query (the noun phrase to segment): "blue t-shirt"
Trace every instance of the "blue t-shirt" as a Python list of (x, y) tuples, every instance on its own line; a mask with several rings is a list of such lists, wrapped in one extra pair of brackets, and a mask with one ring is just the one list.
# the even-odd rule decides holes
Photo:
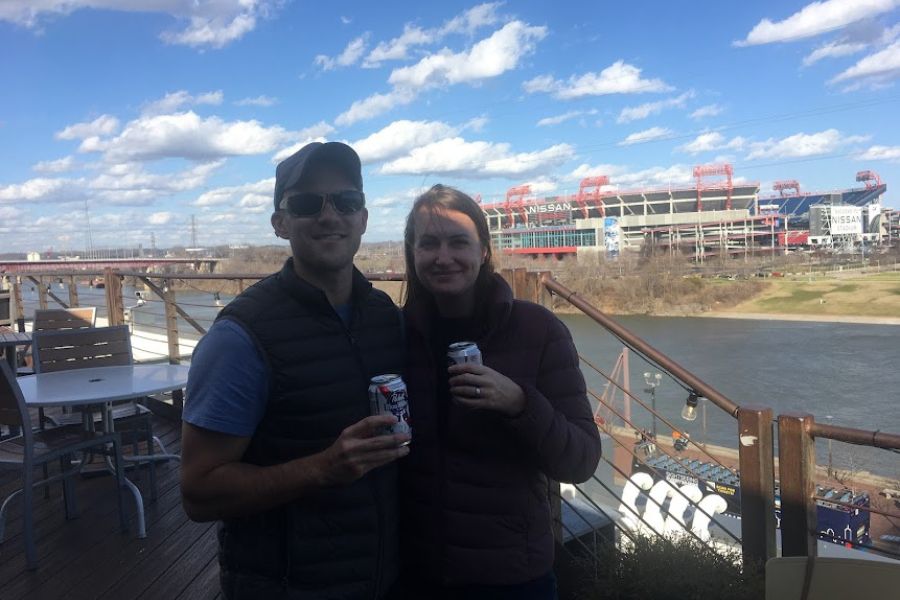
[(243, 437), (252, 437), (266, 410), (268, 394), (268, 374), (263, 358), (247, 332), (235, 322), (229, 319), (220, 319), (213, 324), (197, 345), (192, 356), (186, 391), (187, 398), (183, 412), (183, 420), (198, 427), (222, 433)]
[[(243, 437), (252, 437), (266, 410), (268, 397), (268, 374), (262, 355), (245, 329), (231, 319), (221, 319), (214, 322), (195, 348), (192, 358), (186, 392), (187, 398), (183, 412), (183, 420), (195, 426), (221, 433)], [(350, 322), (352, 310), (352, 304), (338, 305), (334, 309), (346, 326)]]

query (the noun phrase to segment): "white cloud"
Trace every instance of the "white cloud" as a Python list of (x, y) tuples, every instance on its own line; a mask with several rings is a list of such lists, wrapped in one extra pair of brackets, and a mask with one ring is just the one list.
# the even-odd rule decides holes
[(665, 167), (657, 166), (635, 171), (624, 165), (604, 164), (595, 165), (581, 164), (568, 175), (568, 179), (577, 180), (604, 175), (608, 176), (610, 180), (610, 186), (604, 189), (621, 190), (639, 187), (650, 187), (668, 185), (684, 185), (693, 181), (692, 167), (686, 165), (678, 164)]
[(550, 117), (548, 117), (541, 119), (537, 122), (537, 126), (548, 126), (557, 125), (570, 120), (576, 118), (588, 115), (595, 115), (599, 113), (595, 108), (590, 110), (575, 110)]
[(0, 203), (22, 201), (36, 202), (47, 201), (66, 201), (72, 199), (73, 180), (58, 178), (33, 178), (21, 184), (13, 184), (5, 186), (0, 186)]
[(498, 22), (499, 18), (497, 14), (497, 9), (501, 6), (502, 2), (495, 2), (491, 3), (484, 3), (471, 8), (460, 15), (453, 18), (445, 23), (438, 32), (439, 36), (455, 33), (469, 35), (474, 34), (476, 30), (483, 27), (492, 25)]
[(399, 120), (370, 135), (351, 144), (359, 155), (363, 163), (374, 163), (392, 159), (406, 154), (414, 148), (426, 145), (455, 134), (456, 130), (452, 127), (444, 123), (435, 121), (419, 121)]
[(428, 31), (416, 26), (408, 24), (404, 26), (403, 34), (387, 42), (380, 42), (363, 61), (363, 66), (369, 68), (379, 67), (382, 62), (390, 60), (402, 60), (407, 58), (410, 48), (431, 43), (433, 40)]
[(643, 119), (661, 113), (663, 109), (676, 107), (680, 108), (684, 106), (688, 99), (694, 98), (695, 93), (690, 90), (676, 97), (654, 102), (645, 103), (634, 107), (626, 107), (622, 109), (617, 119), (617, 123), (626, 123)]
[(831, 58), (851, 55), (863, 50), (868, 46), (862, 43), (830, 42), (817, 48), (803, 59), (802, 63), (804, 67), (808, 67), (825, 58)]
[(59, 173), (73, 170), (76, 166), (76, 161), (72, 155), (55, 160), (39, 162), (32, 166), (32, 170), (41, 173)]
[(495, 24), (500, 20), (496, 12), (501, 3), (485, 3), (472, 8), (446, 22), (441, 28), (426, 29), (410, 24), (406, 24), (401, 35), (388, 41), (379, 43), (366, 57), (363, 62), (363, 67), (372, 68), (380, 66), (385, 61), (407, 59), (410, 51), (413, 47), (439, 43), (445, 37), (450, 34), (461, 34), (472, 35), (479, 28)]
[(810, 3), (799, 11), (779, 22), (774, 22), (767, 18), (762, 19), (748, 34), (744, 40), (734, 42), (735, 46), (747, 46), (792, 41), (817, 35), (842, 28), (852, 23), (890, 11), (900, 4), (900, 0), (824, 0)]
[(64, 140), (83, 139), (94, 136), (111, 135), (118, 131), (119, 125), (119, 120), (113, 116), (104, 114), (90, 122), (86, 122), (70, 125), (55, 134), (55, 138)]
[(239, 100), (234, 103), (237, 106), (249, 106), (270, 107), (277, 104), (278, 100), (275, 98), (263, 95), (255, 97), (250, 97)]
[(375, 197), (370, 201), (367, 198), (367, 205), (373, 208), (387, 209), (398, 208), (408, 209), (419, 195), (427, 191), (428, 187), (414, 187), (404, 191), (379, 195)]
[(547, 176), (541, 176), (532, 180), (526, 181), (525, 184), (529, 186), (532, 193), (536, 195), (543, 194), (547, 194), (558, 189), (558, 181)]
[(161, 99), (147, 103), (143, 108), (142, 113), (145, 116), (150, 116), (174, 113), (184, 106), (204, 105), (220, 105), (224, 97), (222, 91), (207, 92), (196, 96), (192, 95), (185, 90), (181, 90), (176, 92), (168, 93)]
[(474, 117), (465, 123), (461, 128), (461, 130), (468, 130), (476, 132), (482, 131), (489, 121), (489, 118), (483, 115), (482, 116)]
[(220, 187), (204, 192), (191, 204), (197, 207), (217, 207), (226, 206), (239, 207), (251, 210), (251, 212), (261, 212), (272, 209), (275, 180), (274, 176), (259, 181), (236, 186)]
[(256, 26), (257, 18), (268, 16), (274, 9), (282, 4), (281, 0), (220, 0), (201, 2), (194, 0), (4, 0), (0, 5), (0, 20), (6, 20), (28, 28), (39, 28), (48, 18), (65, 16), (79, 9), (94, 9), (167, 14), (186, 24), (183, 29), (164, 32), (160, 36), (162, 40), (168, 43), (200, 47), (220, 48), (242, 37)]
[(894, 162), (900, 161), (900, 146), (891, 146), (875, 145), (860, 153), (856, 158), (859, 160), (886, 160)]
[(278, 151), (271, 159), (273, 163), (277, 163), (293, 154), (305, 145), (311, 142), (316, 141), (322, 142), (326, 141), (325, 137), (334, 132), (334, 128), (323, 121), (312, 126), (299, 131), (290, 137), (299, 141)]
[(106, 159), (113, 162), (140, 160), (152, 160), (171, 157), (178, 157), (193, 160), (207, 160), (227, 156), (250, 155), (271, 152), (296, 135), (278, 126), (266, 127), (255, 120), (226, 122), (217, 117), (202, 118), (192, 112), (178, 114), (141, 117), (128, 123), (119, 135), (107, 140), (86, 139), (79, 151), (86, 152), (103, 151)]
[(855, 84), (848, 89), (855, 89), (866, 84), (875, 86), (884, 85), (899, 77), (900, 77), (900, 40), (880, 51), (865, 57), (860, 60), (853, 66), (847, 69), (828, 82), (832, 84), (855, 80)]
[(700, 107), (691, 113), (690, 118), (697, 120), (709, 117), (717, 116), (722, 113), (724, 109), (717, 104), (712, 104)]
[(486, 79), (495, 77), (517, 67), (520, 60), (534, 51), (536, 43), (547, 34), (546, 28), (530, 26), (520, 21), (512, 21), (486, 38), (473, 45), (469, 50), (456, 53), (446, 49), (422, 58), (418, 63), (393, 70), (389, 78), (393, 89), (386, 93), (375, 94), (364, 99), (353, 102), (350, 108), (335, 119), (336, 125), (345, 126), (380, 115), (398, 106), (411, 103), (419, 94), (427, 89), (465, 83), (476, 84)]
[(667, 128), (657, 126), (631, 134), (617, 144), (623, 146), (630, 145), (638, 143), (642, 143), (667, 137), (672, 135), (673, 131)]
[(357, 62), (365, 52), (369, 35), (370, 34), (366, 33), (349, 42), (343, 51), (337, 57), (330, 57), (326, 55), (317, 55), (314, 60), (315, 64), (321, 67), (325, 72), (340, 67), (346, 67), (351, 66)]
[(528, 153), (510, 153), (510, 144), (479, 141), (469, 142), (459, 137), (453, 137), (440, 140), (430, 144), (412, 149), (408, 155), (384, 164), (378, 172), (388, 175), (448, 175), (471, 178), (499, 177), (516, 178), (541, 173), (570, 159), (574, 154), (574, 149), (567, 144), (559, 144), (539, 151)]
[(159, 212), (153, 213), (147, 218), (147, 223), (150, 225), (164, 225), (170, 223), (175, 215), (172, 212), (166, 211)]
[(557, 85), (557, 81), (550, 75), (545, 74), (536, 77), (523, 83), (523, 90), (528, 93), (547, 92), (553, 92)]
[(412, 90), (396, 89), (384, 94), (375, 94), (362, 100), (354, 101), (349, 109), (335, 118), (335, 123), (340, 126), (348, 126), (360, 121), (367, 120), (391, 110), (396, 107), (411, 103), (416, 97), (417, 93)]
[(115, 205), (150, 205), (161, 196), (166, 196), (195, 189), (204, 185), (212, 174), (224, 164), (225, 160), (217, 160), (193, 165), (179, 172), (169, 173), (153, 173), (146, 171), (140, 163), (122, 163), (114, 165), (87, 183), (87, 188), (94, 196), (102, 199), (105, 203)]
[(25, 214), (23, 210), (14, 206), (8, 206), (0, 205), (0, 228), (4, 228), (9, 225), (9, 222)]
[(595, 96), (615, 94), (658, 92), (670, 91), (672, 88), (660, 79), (641, 79), (642, 70), (621, 60), (619, 60), (598, 73), (589, 72), (579, 76), (571, 75), (567, 81), (557, 80), (548, 75), (542, 75), (525, 82), (522, 87), (527, 93), (548, 92), (560, 99), (571, 99), (586, 96)]
[(415, 89), (474, 82), (495, 77), (515, 68), (521, 59), (534, 51), (537, 42), (547, 35), (547, 27), (530, 26), (520, 21), (513, 21), (503, 26), (489, 37), (478, 42), (467, 51), (454, 53), (447, 49), (426, 57), (414, 65), (396, 69), (390, 74), (389, 83), (398, 87)]
[(834, 152), (847, 145), (866, 141), (869, 136), (843, 136), (837, 129), (829, 129), (824, 131), (811, 134), (799, 133), (777, 140), (771, 138), (765, 141), (751, 143), (747, 160), (762, 158), (774, 160), (788, 158), (798, 158), (828, 154)]
[(706, 132), (699, 135), (692, 141), (678, 147), (678, 150), (692, 154), (695, 154), (703, 152), (716, 151), (724, 149), (735, 150), (739, 150), (743, 148), (746, 143), (745, 139), (739, 136), (732, 138), (729, 142), (720, 132)]

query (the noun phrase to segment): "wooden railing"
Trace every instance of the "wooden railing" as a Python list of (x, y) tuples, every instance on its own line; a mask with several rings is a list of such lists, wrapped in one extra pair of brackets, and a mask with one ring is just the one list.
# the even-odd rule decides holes
[[(736, 420), (741, 492), (742, 532), (741, 546), (744, 560), (762, 563), (776, 555), (775, 518), (775, 494), (774, 423), (778, 424), (782, 522), (782, 551), (784, 555), (814, 556), (816, 552), (815, 439), (821, 438), (892, 450), (900, 449), (900, 435), (819, 424), (809, 414), (785, 414), (774, 418), (772, 409), (764, 406), (740, 406), (694, 374), (600, 311), (575, 292), (551, 277), (550, 273), (515, 269), (501, 271), (501, 275), (509, 282), (516, 297), (551, 306), (553, 294), (569, 303), (649, 361)], [(126, 310), (120, 281), (125, 277), (141, 282), (165, 307), (165, 328), (169, 362), (181, 361), (179, 319), (198, 334), (207, 332), (204, 324), (189, 313), (176, 297), (174, 282), (213, 280), (233, 282), (238, 292), (266, 274), (156, 274), (107, 270), (102, 273), (71, 272), (20, 274), (24, 283), (37, 286), (39, 307), (46, 308), (51, 301), (63, 307), (80, 305), (76, 279), (102, 275), (106, 284), (104, 296), (107, 319), (110, 325), (124, 323)], [(19, 319), (23, 318), (21, 286), (13, 281), (12, 292)], [(403, 274), (389, 273), (369, 276), (372, 280), (403, 281)], [(48, 281), (69, 289), (65, 300), (49, 286)], [(659, 419), (665, 419), (635, 397), (637, 402)], [(562, 501), (558, 497), (554, 511), (559, 515)], [(899, 519), (898, 514), (882, 513)]]

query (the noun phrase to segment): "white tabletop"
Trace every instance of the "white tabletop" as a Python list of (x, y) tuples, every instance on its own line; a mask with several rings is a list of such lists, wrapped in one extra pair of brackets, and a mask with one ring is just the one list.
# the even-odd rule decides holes
[(27, 406), (72, 406), (103, 403), (136, 398), (147, 395), (185, 388), (189, 367), (184, 365), (154, 364), (148, 365), (114, 366), (79, 369), (25, 376), (17, 379)]

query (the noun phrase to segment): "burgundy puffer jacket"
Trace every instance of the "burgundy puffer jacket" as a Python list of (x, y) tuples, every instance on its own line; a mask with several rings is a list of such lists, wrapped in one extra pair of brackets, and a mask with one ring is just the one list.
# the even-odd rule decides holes
[(593, 473), (600, 459), (601, 443), (587, 398), (577, 354), (568, 329), (550, 312), (537, 304), (514, 300), (509, 286), (497, 275), (488, 312), (490, 326), (478, 342), (485, 364), (515, 381), (525, 391), (526, 409), (514, 419), (488, 411), (470, 409), (450, 400), (439, 408), (437, 369), (446, 369), (446, 362), (436, 364), (429, 335), (432, 318), (422, 306), (405, 308), (408, 356), (405, 377), (409, 391), (413, 439), (410, 455), (401, 461), (401, 547), (407, 573), (444, 585), (482, 584), (508, 585), (526, 582), (547, 573), (552, 567), (554, 555), (547, 477), (566, 482), (585, 482)]

